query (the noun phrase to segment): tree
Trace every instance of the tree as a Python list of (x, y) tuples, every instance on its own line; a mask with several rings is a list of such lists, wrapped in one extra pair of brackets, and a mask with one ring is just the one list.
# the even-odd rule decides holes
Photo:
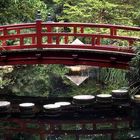
[(16, 66), (12, 72), (12, 73), (7, 74), (5, 77), (10, 79), (10, 82), (8, 86), (4, 88), (8, 89), (14, 93), (18, 95), (41, 96), (49, 96), (56, 95), (56, 96), (65, 91), (65, 84), (61, 81), (63, 81), (62, 79), (67, 71), (68, 70), (63, 67), (65, 66), (59, 65), (31, 65), (27, 66), (22, 65), (24, 66)]
[(136, 55), (132, 60), (130, 64), (130, 69), (128, 73), (127, 74), (127, 78), (129, 82), (130, 88), (130, 94), (132, 95), (136, 94), (140, 92), (140, 49), (139, 46), (137, 50), (136, 48)]
[(41, 10), (41, 12), (44, 20), (46, 18), (47, 12), (47, 5), (41, 1), (39, 0), (3, 0), (1, 1), (0, 2), (0, 23), (3, 24), (7, 24), (23, 22), (33, 22), (35, 19), (35, 15), (37, 11), (37, 10)]
[(138, 1), (134, 1), (130, 0), (126, 2), (122, 0), (117, 1), (113, 0), (80, 0), (76, 1), (64, 0), (66, 1), (60, 0), (54, 0), (58, 6), (59, 7), (61, 7), (61, 15), (59, 16), (60, 20), (68, 19), (70, 21), (78, 22), (82, 22), (103, 23), (116, 24), (129, 25), (138, 24), (139, 26), (138, 20), (139, 22), (139, 10), (140, 2)]

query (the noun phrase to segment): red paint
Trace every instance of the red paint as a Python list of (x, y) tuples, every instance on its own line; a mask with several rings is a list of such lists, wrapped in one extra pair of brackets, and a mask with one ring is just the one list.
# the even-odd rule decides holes
[[(123, 60), (123, 57), (118, 61), (112, 65), (110, 59), (106, 60), (101, 56), (97, 58), (91, 56), (87, 58), (85, 56), (81, 56), (82, 52), (78, 58), (82, 61), (77, 60), (77, 62), (70, 60), (72, 56), (65, 56), (65, 52), (57, 55), (55, 55), (55, 59), (47, 60), (42, 57), (42, 61), (35, 60), (34, 56), (30, 54), (30, 60), (25, 55), (20, 55), (20, 58), (24, 60), (24, 62), (18, 61), (15, 62), (16, 56), (9, 56), (9, 53), (5, 54), (7, 58), (6, 57), (6, 61), (3, 61), (3, 53), (0, 57), (0, 65), (15, 64), (47, 63), (55, 62), (52, 63), (69, 64), (82, 64), (97, 65), (101, 66), (106, 67), (125, 68), (124, 69), (129, 67), (128, 63), (134, 55), (132, 48), (133, 44), (140, 41), (140, 37), (124, 36), (120, 36), (119, 33), (122, 30), (126, 32), (135, 31), (140, 32), (140, 27), (130, 27), (117, 25), (103, 24), (81, 23), (63, 23), (55, 22), (57, 23), (49, 22), (45, 23), (40, 20), (37, 20), (36, 23), (30, 23), (10, 25), (0, 26), (0, 34), (1, 32), (0, 39), (1, 45), (0, 50), (2, 54), (4, 50), (9, 52), (18, 50), (19, 51), (24, 51), (25, 49), (29, 49), (33, 51), (33, 49), (45, 49), (47, 56), (47, 50), (51, 51), (53, 49), (59, 49), (65, 51), (73, 51), (73, 55), (78, 51), (84, 51), (87, 56), (92, 50), (94, 53), (99, 51), (104, 54), (104, 52), (110, 53), (110, 57), (114, 57), (127, 56), (128, 60), (126, 61)], [(80, 45), (70, 45), (74, 38), (78, 38), (82, 40), (89, 39), (88, 44)], [(121, 40), (127, 42), (128, 45), (123, 48), (118, 46), (119, 43), (115, 40)], [(109, 39), (113, 41), (111, 43), (106, 45), (102, 44), (103, 39)], [(9, 40), (17, 41), (16, 44), (7, 44)], [(64, 32), (64, 27), (70, 28), (71, 32)], [(102, 29), (108, 29), (108, 31), (104, 33), (98, 32)], [(26, 39), (30, 40), (28, 44), (24, 44)], [(10, 31), (15, 31), (15, 34), (9, 34)], [(87, 28), (90, 29), (91, 32), (87, 33)], [(29, 30), (25, 32), (24, 34), (24, 30)], [(64, 39), (62, 44), (62, 38)], [(37, 52), (34, 50), (34, 54)], [(97, 61), (93, 59), (99, 59)], [(101, 64), (101, 61), (105, 64)], [(106, 63), (103, 62), (109, 61)], [(31, 61), (34, 60), (34, 62)]]

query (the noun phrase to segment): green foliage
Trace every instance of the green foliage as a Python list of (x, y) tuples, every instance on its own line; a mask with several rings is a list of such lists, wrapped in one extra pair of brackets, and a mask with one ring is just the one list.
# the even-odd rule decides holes
[(89, 75), (89, 78), (79, 86), (77, 86), (70, 81), (70, 80), (66, 78), (65, 74), (69, 73), (69, 69), (68, 69), (62, 65), (36, 65), (34, 66), (16, 66), (12, 72), (8, 73), (4, 76), (5, 80), (8, 79), (9, 81), (7, 87), (5, 84), (4, 88), (9, 90), (13, 93), (18, 95), (37, 96), (72, 96), (80, 94), (94, 94), (92, 95), (99, 93), (110, 93), (112, 89), (116, 89), (121, 87), (122, 86), (127, 86), (127, 81), (125, 78), (125, 71), (110, 69), (103, 68), (97, 69), (94, 68), (84, 74)]
[(130, 63), (130, 69), (126, 76), (129, 82), (130, 88), (130, 94), (132, 95), (136, 94), (140, 92), (140, 42), (138, 42), (134, 44), (133, 47), (134, 50), (136, 54), (135, 58), (134, 56)]
[(128, 86), (128, 82), (126, 78), (126, 72), (128, 71), (116, 69), (100, 68), (96, 69), (93, 67), (89, 72), (85, 73), (85, 75), (89, 75), (89, 78), (81, 84), (82, 85), (77, 86), (70, 81), (71, 80), (63, 79), (66, 84), (69, 85), (69, 90), (64, 93), (61, 94), (61, 96), (72, 96), (82, 94), (90, 94), (94, 95), (98, 93), (111, 93), (111, 90), (115, 89), (119, 89), (121, 87), (126, 87)]
[(129, 2), (125, 2), (121, 0), (117, 1), (113, 0), (80, 0), (76, 1), (64, 0), (66, 1), (60, 0), (53, 0), (57, 3), (56, 4), (64, 8), (61, 11), (61, 16), (59, 16), (60, 20), (64, 20), (66, 19), (70, 21), (82, 22), (103, 23), (118, 24), (127, 25), (131, 25), (135, 24), (139, 25), (140, 21), (139, 23), (139, 10), (140, 2), (138, 1), (134, 1), (130, 0)]
[(15, 67), (13, 71), (13, 72), (8, 75), (7, 76), (11, 79), (11, 83), (10, 83), (9, 87), (11, 90), (13, 92), (17, 94), (24, 95), (36, 95), (37, 91), (40, 91), (40, 94), (43, 94), (46, 90), (47, 92), (45, 85), (45, 79), (48, 79), (46, 78), (48, 77), (43, 75), (45, 74), (41, 73), (40, 68), (36, 69), (31, 66), (22, 66), (18, 67)]
[(73, 2), (69, 3), (64, 3), (64, 18), (67, 18), (68, 15), (70, 21), (74, 21), (79, 22), (77, 21), (84, 22), (104, 22), (105, 17), (106, 18), (110, 18), (105, 16), (109, 16), (107, 14), (107, 12), (110, 13), (109, 11), (113, 8), (115, 8), (115, 5), (102, 1), (88, 0), (85, 1), (81, 0), (83, 1), (78, 1), (78, 3), (76, 4), (71, 3)]
[(61, 86), (63, 86), (62, 79), (67, 71), (68, 70), (62, 67), (64, 66), (58, 65), (39, 65), (35, 66), (21, 66), (15, 67), (12, 73), (7, 74), (7, 77), (12, 80), (8, 86), (12, 92), (18, 95), (22, 95), (39, 96), (48, 96), (56, 93), (58, 94), (60, 93), (65, 89)]
[(71, 90), (65, 95), (70, 96), (85, 94), (90, 94), (95, 95), (95, 94), (100, 92), (100, 87), (96, 82), (94, 79), (87, 79), (86, 81), (79, 86), (77, 86), (71, 83)]
[(3, 0), (1, 1), (0, 2), (0, 23), (3, 24), (13, 23), (26, 22), (30, 22), (35, 20), (35, 15), (37, 11), (37, 10), (41, 10), (41, 12), (44, 20), (46, 18), (47, 8), (47, 6), (42, 1), (38, 0)]
[(126, 77), (127, 70), (113, 69), (104, 68), (100, 70), (100, 76), (99, 80), (100, 80), (102, 84), (100, 84), (102, 85), (100, 86), (104, 88), (101, 88), (103, 93), (110, 93), (110, 91), (114, 89), (118, 89), (122, 87), (127, 87), (128, 85), (128, 81)]
[(129, 79), (130, 87), (131, 87), (130, 90), (132, 95), (135, 94), (139, 93), (140, 91), (140, 56), (139, 51), (136, 56), (132, 59), (130, 66), (131, 66), (130, 69), (130, 70), (127, 75), (128, 81)]
[(9, 73), (5, 70), (1, 69), (0, 72), (0, 89), (3, 89), (5, 85), (6, 86), (9, 85), (9, 84), (11, 80), (9, 78), (5, 78), (5, 74)]

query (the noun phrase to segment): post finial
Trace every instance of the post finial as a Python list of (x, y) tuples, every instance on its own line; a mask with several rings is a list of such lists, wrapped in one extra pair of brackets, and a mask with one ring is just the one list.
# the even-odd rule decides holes
[(47, 22), (53, 22), (51, 14), (52, 13), (48, 13), (47, 20)]
[(41, 20), (41, 14), (40, 10), (37, 10), (36, 16), (36, 20)]

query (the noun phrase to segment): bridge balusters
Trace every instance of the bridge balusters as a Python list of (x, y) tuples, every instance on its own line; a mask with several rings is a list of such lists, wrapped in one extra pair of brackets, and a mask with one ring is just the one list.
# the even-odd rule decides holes
[[(7, 34), (7, 28), (3, 28), (3, 36), (6, 36)], [(6, 39), (3, 39), (2, 42), (2, 46), (7, 46), (6, 41)]]
[(100, 36), (96, 37), (95, 45), (100, 45), (100, 37), (98, 37)]
[[(77, 34), (77, 27), (75, 25), (73, 28), (73, 33), (76, 34)], [(74, 38), (75, 40), (77, 36), (73, 36)]]
[(40, 20), (36, 20), (36, 30), (37, 42), (37, 46), (39, 49), (42, 45), (42, 21)]
[(20, 46), (24, 46), (24, 38), (22, 37), (20, 37)]
[(92, 36), (92, 47), (96, 46), (95, 45), (95, 38), (96, 37)]
[(68, 44), (68, 36), (66, 34), (64, 38), (64, 43), (67, 44)]
[[(24, 37), (22, 35), (20, 38), (20, 43), (19, 44), (20, 46), (24, 46)], [(19, 35), (21, 34), (21, 30), (20, 29), (16, 29), (16, 34)]]
[(56, 44), (59, 45), (60, 41), (60, 40), (59, 36), (56, 36)]
[(75, 33), (76, 35), (77, 31), (77, 27), (75, 25), (73, 28), (73, 33)]
[(34, 37), (32, 37), (32, 44), (36, 44), (36, 38)]
[(16, 32), (19, 36), (20, 32), (20, 29), (16, 29)]
[[(68, 26), (66, 26), (64, 27), (64, 33), (66, 34), (64, 35), (64, 44), (68, 44), (69, 43), (69, 38), (70, 36), (69, 36), (69, 33), (71, 31)], [(74, 30), (74, 29), (73, 30)], [(74, 32), (74, 31), (73, 31)]]
[(110, 30), (110, 35), (112, 36), (117, 35), (117, 29), (113, 27), (111, 27)]
[[(52, 42), (52, 37), (53, 36), (49, 35), (47, 37), (48, 42), (47, 40), (48, 45), (49, 44), (53, 43)], [(51, 25), (48, 25), (47, 28), (47, 32), (50, 33), (52, 32), (52, 28)]]
[(84, 33), (84, 27), (80, 27), (80, 32), (83, 33)]

